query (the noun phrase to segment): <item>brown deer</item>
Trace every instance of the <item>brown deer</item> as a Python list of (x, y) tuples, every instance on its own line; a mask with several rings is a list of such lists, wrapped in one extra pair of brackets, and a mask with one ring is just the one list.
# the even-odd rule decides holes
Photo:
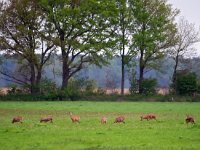
[(106, 124), (107, 122), (107, 118), (106, 117), (102, 117), (101, 120), (101, 121), (102, 124)]
[(21, 116), (17, 116), (13, 118), (12, 123), (14, 123), (18, 122), (22, 123), (23, 119), (23, 117)]
[(47, 123), (45, 122), (49, 122), (53, 123), (53, 119), (52, 116), (47, 116), (49, 117), (44, 117), (40, 119), (40, 123), (44, 122)]
[(116, 118), (115, 119), (114, 123), (121, 123), (121, 122), (125, 123), (124, 119), (125, 121), (125, 117), (123, 116), (119, 116)]
[(77, 122), (80, 123), (80, 116), (76, 115), (73, 115), (72, 112), (69, 112), (70, 117), (73, 123)]
[(141, 116), (141, 122), (144, 118), (145, 119), (148, 121), (153, 119), (156, 120), (156, 115), (152, 114), (148, 114), (144, 116)]
[(190, 123), (195, 124), (194, 118), (192, 116), (188, 116), (188, 114), (185, 120), (187, 124)]

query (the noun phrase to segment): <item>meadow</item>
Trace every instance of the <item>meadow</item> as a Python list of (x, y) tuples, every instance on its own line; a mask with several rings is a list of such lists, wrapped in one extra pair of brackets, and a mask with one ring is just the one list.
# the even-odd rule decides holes
[[(200, 103), (174, 102), (98, 102), (78, 101), (76, 102), (0, 102), (0, 150), (13, 150), (17, 149), (24, 150), (130, 150), (134, 149), (159, 150), (200, 150)], [(157, 115), (157, 120), (145, 121), (140, 121), (140, 116), (149, 113), (153, 113)], [(80, 123), (72, 123), (67, 112), (73, 112), (81, 117)], [(49, 115), (53, 115), (53, 123), (39, 123), (40, 118)], [(119, 124), (113, 123), (115, 118), (119, 115), (125, 115), (125, 124)], [(187, 125), (185, 122), (185, 118), (187, 114), (194, 116), (196, 123)], [(24, 117), (24, 122), (12, 124), (12, 118), (17, 115), (20, 115)], [(108, 119), (107, 124), (100, 124), (100, 118), (105, 115)]]

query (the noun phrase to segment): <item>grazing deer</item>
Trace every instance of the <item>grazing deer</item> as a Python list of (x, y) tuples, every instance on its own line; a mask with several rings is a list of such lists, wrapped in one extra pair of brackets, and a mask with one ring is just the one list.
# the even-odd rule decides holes
[(13, 118), (12, 123), (14, 123), (18, 122), (22, 123), (23, 117), (21, 116), (17, 116)]
[(80, 116), (74, 115), (73, 116), (72, 112), (69, 112), (70, 117), (73, 123), (77, 122), (80, 123)]
[(114, 122), (115, 123), (121, 123), (121, 122), (125, 123), (124, 119), (125, 121), (125, 117), (124, 116), (120, 116), (116, 118)]
[(53, 123), (53, 119), (52, 116), (48, 116), (50, 117), (45, 117), (40, 119), (40, 123), (44, 122), (47, 123), (45, 122), (49, 122)]
[(152, 119), (156, 120), (156, 116), (153, 114), (148, 114), (144, 116), (141, 116), (141, 122), (144, 118), (145, 119), (148, 121), (148, 120), (152, 120)]
[(107, 118), (106, 117), (102, 117), (101, 120), (101, 121), (102, 124), (106, 124), (107, 122)]
[(158, 120), (156, 118), (156, 115), (152, 114), (148, 115), (150, 116), (150, 119)]
[(194, 118), (192, 116), (188, 116), (188, 114), (185, 120), (187, 124), (190, 123), (195, 124)]

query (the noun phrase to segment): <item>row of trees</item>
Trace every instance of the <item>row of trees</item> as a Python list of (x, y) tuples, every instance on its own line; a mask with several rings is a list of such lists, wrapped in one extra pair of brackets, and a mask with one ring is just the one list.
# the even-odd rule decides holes
[(175, 84), (176, 78), (175, 76), (180, 56), (185, 54), (193, 44), (199, 41), (198, 34), (195, 30), (194, 26), (183, 19), (180, 22), (180, 24), (176, 24), (174, 20), (180, 11), (173, 9), (171, 5), (165, 0), (106, 0), (103, 1), (99, 0), (10, 0), (5, 2), (0, 2), (0, 50), (10, 56), (17, 55), (17, 60), (21, 67), (18, 71), (25, 70), (27, 73), (25, 77), (19, 78), (8, 73), (5, 68), (0, 69), (0, 73), (7, 77), (8, 80), (11, 80), (19, 84), (28, 86), (33, 94), (38, 93), (44, 67), (48, 64), (52, 54), (57, 53), (61, 54), (62, 70), (62, 89), (68, 88), (69, 79), (83, 68), (91, 64), (101, 66), (107, 64), (108, 60), (114, 55), (120, 55), (122, 64), (121, 69), (122, 74), (121, 83), (121, 94), (124, 94), (124, 80), (125, 66), (128, 65), (132, 67), (133, 61), (136, 56), (139, 61), (139, 94), (144, 92), (143, 84), (145, 72), (151, 69), (158, 69), (159, 65), (157, 61), (168, 55), (176, 61), (174, 69), (173, 81)]

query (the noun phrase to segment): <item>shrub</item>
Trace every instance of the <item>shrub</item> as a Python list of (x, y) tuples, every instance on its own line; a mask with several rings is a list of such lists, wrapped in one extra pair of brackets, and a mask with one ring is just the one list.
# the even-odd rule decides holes
[(46, 95), (50, 93), (55, 93), (56, 89), (57, 91), (56, 83), (50, 79), (46, 78), (45, 78), (41, 80), (40, 87), (40, 92), (42, 95)]
[(98, 94), (96, 95), (105, 95), (106, 94), (106, 90), (100, 87), (98, 88), (96, 93)]
[(138, 93), (138, 81), (136, 77), (136, 71), (135, 70), (131, 70), (131, 72), (129, 74), (129, 78), (130, 86), (129, 90), (131, 95), (136, 94), (134, 93)]
[(88, 94), (92, 94), (95, 90), (97, 86), (96, 81), (94, 80), (86, 80), (85, 90)]
[(200, 80), (198, 80), (197, 85), (197, 93), (200, 94)]
[(157, 80), (155, 79), (144, 79), (142, 83), (143, 91), (144, 94), (155, 94), (156, 92), (155, 88), (157, 84)]
[(179, 73), (177, 74), (176, 87), (176, 92), (181, 95), (193, 95), (196, 91), (197, 93), (198, 88), (197, 81), (197, 77), (196, 73), (187, 73), (185, 74)]
[(72, 78), (72, 79), (69, 80), (67, 88), (59, 90), (58, 89), (57, 96), (59, 100), (62, 100), (67, 99), (71, 100), (75, 100), (79, 98), (80, 96), (81, 87), (77, 80), (76, 80)]

